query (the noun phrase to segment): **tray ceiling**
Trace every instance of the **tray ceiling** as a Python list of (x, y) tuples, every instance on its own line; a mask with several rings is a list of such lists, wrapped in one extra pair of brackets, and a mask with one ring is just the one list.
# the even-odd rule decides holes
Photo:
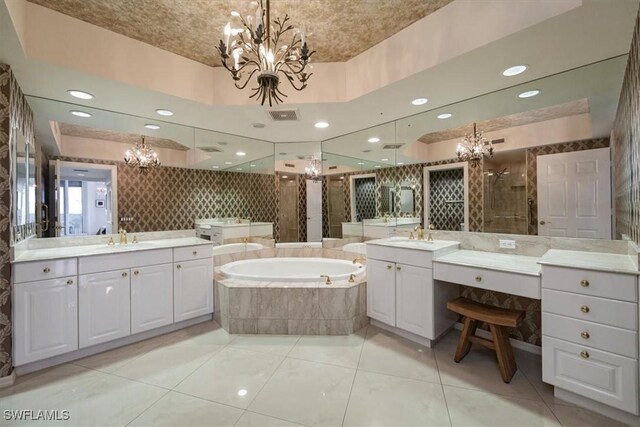
[[(132, 145), (140, 141), (141, 135), (115, 131), (98, 129), (89, 127), (81, 126), (59, 122), (60, 133), (63, 135), (87, 138), (125, 143)], [(154, 136), (145, 136), (145, 142), (152, 147), (171, 149), (181, 151), (186, 151), (190, 148), (179, 143), (169, 139), (153, 137)]]
[[(211, 66), (221, 65), (214, 48), (222, 36), (222, 29), (229, 20), (231, 11), (235, 10), (245, 15), (254, 10), (249, 0), (27, 0), (34, 3), (137, 40)], [(340, 62), (348, 60), (454, 0), (304, 0), (272, 0), (272, 17), (276, 18), (288, 13), (296, 26), (305, 26), (310, 34), (308, 38), (311, 48), (317, 51), (313, 58), (315, 62)]]

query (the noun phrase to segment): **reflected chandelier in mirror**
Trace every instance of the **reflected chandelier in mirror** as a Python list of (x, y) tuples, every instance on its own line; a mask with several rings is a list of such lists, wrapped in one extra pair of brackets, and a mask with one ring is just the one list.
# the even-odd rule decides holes
[(159, 161), (157, 153), (145, 143), (145, 137), (141, 135), (141, 141), (136, 143), (132, 150), (127, 150), (125, 154), (124, 160), (127, 165), (133, 167), (137, 167), (141, 174), (146, 174), (149, 170), (149, 169), (161, 166), (161, 162)]
[(473, 134), (467, 134), (461, 142), (456, 146), (456, 154), (458, 161), (468, 161), (473, 167), (477, 167), (482, 159), (486, 157), (490, 159), (493, 155), (493, 147), (491, 141), (485, 138), (482, 131), (478, 132), (477, 129), (476, 123), (473, 124)]

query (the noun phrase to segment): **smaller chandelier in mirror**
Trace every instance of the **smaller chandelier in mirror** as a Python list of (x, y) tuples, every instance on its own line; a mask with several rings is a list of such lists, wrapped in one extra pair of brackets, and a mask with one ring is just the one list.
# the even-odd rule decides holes
[(319, 181), (321, 178), (322, 170), (322, 166), (320, 160), (314, 159), (309, 162), (309, 165), (305, 169), (305, 178), (315, 181)]
[(127, 150), (125, 154), (124, 160), (127, 165), (133, 167), (137, 167), (140, 173), (143, 174), (147, 173), (150, 169), (161, 166), (161, 162), (159, 161), (157, 153), (149, 146), (145, 142), (145, 137), (141, 135), (141, 141), (137, 142), (131, 150)]
[(476, 123), (473, 124), (473, 134), (467, 134), (462, 141), (458, 143), (456, 150), (456, 154), (458, 161), (469, 162), (472, 167), (477, 167), (480, 162), (483, 158), (491, 158), (493, 155), (493, 148), (490, 140), (486, 139), (481, 131), (477, 131)]

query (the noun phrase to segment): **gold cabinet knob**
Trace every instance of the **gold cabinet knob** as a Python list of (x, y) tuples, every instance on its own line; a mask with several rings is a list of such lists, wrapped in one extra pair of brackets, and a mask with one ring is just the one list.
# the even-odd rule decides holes
[(392, 269), (392, 266), (391, 265), (387, 265), (387, 269), (390, 269), (388, 270)]
[(193, 251), (193, 255), (197, 255), (197, 251)]
[(48, 273), (52, 270), (48, 267), (45, 267), (43, 270), (44, 273)]
[(182, 268), (180, 264), (179, 263), (176, 267), (177, 269), (181, 269)]
[(137, 275), (135, 276), (139, 275), (139, 271), (135, 270), (137, 271), (134, 271), (134, 275)]
[(586, 288), (587, 287), (591, 284), (590, 283), (588, 280), (581, 280), (580, 284), (581, 286)]
[(590, 357), (589, 353), (586, 351), (581, 351), (580, 354), (581, 357), (586, 359)]
[(476, 276), (475, 279), (476, 282), (480, 282), (482, 281), (482, 277), (480, 276)]
[(583, 306), (582, 305), (580, 309), (581, 311), (581, 312), (585, 313), (589, 313), (590, 309), (588, 306), (584, 305)]
[(540, 223), (540, 225), (544, 225), (547, 223), (543, 220), (541, 220)]
[(127, 277), (128, 275), (128, 273), (127, 272), (123, 272), (122, 275), (122, 277)]
[(68, 279), (66, 283), (67, 285), (71, 285), (75, 282), (71, 279)]
[(584, 339), (588, 339), (590, 338), (590, 334), (586, 331), (582, 331), (584, 332), (581, 332), (580, 336)]
[(397, 271), (401, 271), (401, 267), (399, 266), (396, 267)]

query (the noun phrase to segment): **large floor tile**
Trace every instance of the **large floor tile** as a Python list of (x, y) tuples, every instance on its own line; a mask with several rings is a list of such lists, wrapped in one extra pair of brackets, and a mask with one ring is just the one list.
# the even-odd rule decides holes
[(301, 425), (293, 423), (279, 419), (247, 411), (246, 410), (235, 425), (235, 427), (301, 427)]
[(227, 347), (203, 365), (178, 386), (176, 390), (188, 394), (221, 403), (243, 408), (248, 406), (276, 369), (283, 361), (284, 357)]
[(369, 327), (360, 358), (358, 369), (438, 383), (440, 382), (436, 362), (432, 350), (394, 335), (375, 327)]
[(231, 347), (247, 350), (260, 352), (282, 356), (286, 356), (296, 344), (299, 338), (297, 335), (239, 335), (230, 345)]
[(453, 427), (462, 426), (466, 427), (471, 426), (477, 427), (486, 426), (524, 427), (533, 426), (559, 426), (560, 424), (544, 402), (518, 398), (510, 398), (486, 392), (460, 388), (443, 385), (444, 390), (451, 421)]
[[(167, 391), (163, 389), (73, 365), (64, 365), (35, 376), (13, 387), (3, 390), (0, 396), (2, 410), (20, 409), (69, 411), (69, 421), (57, 421), (60, 425), (71, 426), (126, 425), (164, 395)], [(41, 421), (14, 423), (3, 419), (3, 425), (46, 425)]]
[(160, 346), (154, 342), (146, 341), (132, 344), (101, 353), (74, 361), (74, 364), (108, 373), (113, 372), (141, 356)]
[(363, 371), (358, 371), (351, 394), (343, 426), (370, 426), (374, 425), (391, 426), (450, 426), (449, 417), (441, 384), (431, 383)]
[(200, 346), (166, 346), (151, 351), (116, 370), (114, 374), (123, 377), (170, 389), (177, 385), (221, 349), (222, 345), (204, 345)]
[(504, 383), (502, 379), (494, 352), (478, 345), (473, 345), (471, 350), (461, 362), (457, 363), (453, 360), (456, 348), (458, 332), (453, 330), (448, 337), (437, 344), (434, 348), (442, 383), (447, 385), (478, 390), (484, 390), (497, 394), (513, 397), (519, 397), (537, 400), (542, 399), (527, 379), (520, 368), (509, 383)]
[(352, 368), (357, 368), (366, 333), (366, 329), (358, 333), (346, 336), (302, 336), (291, 352), (289, 353), (289, 357), (306, 360), (332, 364)]
[(573, 406), (555, 405), (550, 408), (563, 426), (568, 427), (623, 427), (626, 425), (598, 414), (586, 409), (580, 408)]
[(224, 346), (232, 342), (236, 339), (235, 335), (230, 334), (225, 330), (215, 321), (207, 321), (176, 332), (177, 339), (175, 345), (180, 346), (220, 345)]
[(341, 367), (287, 358), (278, 369), (249, 407), (251, 411), (311, 426), (339, 426), (342, 422), (353, 380), (355, 370)]
[(207, 426), (212, 427), (233, 426), (240, 417), (243, 411), (239, 409), (174, 392), (170, 392), (161, 399), (137, 418), (129, 425), (134, 426), (165, 426), (170, 427), (177, 426), (202, 427)]

